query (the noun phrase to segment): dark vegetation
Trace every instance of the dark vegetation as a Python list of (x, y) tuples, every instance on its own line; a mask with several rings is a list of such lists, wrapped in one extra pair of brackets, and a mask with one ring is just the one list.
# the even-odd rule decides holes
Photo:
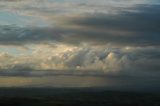
[(128, 106), (126, 105), (133, 106), (160, 106), (160, 95), (157, 93), (132, 92), (114, 91), (109, 91), (102, 89), (77, 88), (0, 88), (0, 106), (123, 106)]

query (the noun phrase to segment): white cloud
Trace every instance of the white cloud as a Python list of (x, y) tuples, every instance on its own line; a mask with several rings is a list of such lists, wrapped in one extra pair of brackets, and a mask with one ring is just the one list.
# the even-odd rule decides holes
[[(63, 74), (60, 72), (64, 72), (66, 74), (86, 74), (97, 75), (99, 74), (104, 75), (108, 74), (119, 75), (123, 75), (123, 74), (131, 76), (139, 76), (158, 75), (158, 71), (160, 68), (158, 62), (159, 64), (159, 57), (157, 49), (152, 47), (141, 48), (137, 48), (129, 47), (133, 49), (128, 49), (124, 48), (120, 49), (113, 48), (107, 49), (108, 47), (101, 46), (95, 47), (80, 47), (61, 45), (63, 44), (53, 47), (45, 45), (40, 45), (42, 46), (34, 45), (34, 51), (33, 49), (31, 54), (29, 54), (13, 56), (6, 53), (1, 53), (0, 56), (0, 66), (1, 70), (7, 69), (10, 70), (21, 70), (22, 72), (28, 70), (29, 72), (39, 70), (52, 70), (52, 72), (57, 72), (55, 73)], [(152, 54), (150, 54), (150, 50), (152, 50)]]

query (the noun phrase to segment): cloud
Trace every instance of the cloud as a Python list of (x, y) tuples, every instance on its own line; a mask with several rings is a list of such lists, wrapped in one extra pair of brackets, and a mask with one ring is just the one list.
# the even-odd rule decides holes
[[(74, 40), (79, 39), (78, 42), (89, 42), (99, 44), (103, 43), (104, 44), (110, 43), (114, 45), (121, 45), (126, 46), (124, 45), (133, 46), (159, 46), (159, 36), (160, 30), (158, 29), (160, 26), (160, 11), (159, 13), (160, 6), (158, 5), (139, 5), (139, 6), (132, 8), (133, 12), (129, 10), (128, 8), (125, 12), (125, 10), (122, 11), (117, 14), (103, 14), (99, 13), (89, 14), (85, 16), (80, 18), (76, 17), (69, 19), (68, 25), (72, 25), (71, 26), (70, 30), (68, 27), (71, 33), (70, 37), (69, 35), (65, 37), (68, 41), (69, 42), (76, 41)], [(136, 12), (133, 11), (138, 11)]]
[(85, 44), (98, 45), (111, 44), (109, 45), (120, 46), (159, 46), (159, 36), (160, 30), (158, 29), (160, 26), (160, 14), (159, 9), (160, 11), (160, 6), (158, 5), (138, 5), (135, 7), (124, 9), (122, 11), (115, 14), (111, 14), (101, 13), (96, 12), (92, 14), (91, 13), (87, 14), (83, 14), (83, 16), (79, 16), (79, 15), (73, 17), (69, 17), (65, 19), (59, 20), (63, 23), (59, 24), (54, 27), (47, 27), (43, 28), (33, 27), (27, 28), (29, 27), (24, 27), (0, 26), (1, 31), (0, 36), (0, 43), (4, 45), (12, 45), (16, 44), (19, 45), (24, 45), (30, 43), (36, 44), (37, 43), (44, 43), (57, 42), (65, 44), (80, 45)]
[(133, 76), (135, 77), (140, 76), (147, 77), (151, 76), (155, 76), (155, 77), (160, 75), (160, 68), (159, 64), (160, 60), (160, 50), (155, 47), (145, 47), (147, 48), (140, 47), (134, 48), (136, 47), (126, 48), (116, 48), (108, 49), (104, 47), (98, 47), (78, 48), (68, 47), (68, 50), (62, 51), (56, 51), (59, 49), (64, 49), (59, 47), (58, 48), (58, 49), (50, 47), (47, 49), (45, 48), (44, 50), (49, 50), (45, 52), (34, 52), (34, 54), (23, 56), (17, 56), (15, 57), (8, 54), (4, 53), (1, 54), (0, 65), (1, 66), (0, 73), (1, 76), (13, 76), (38, 76), (59, 75), (77, 75), (104, 76), (112, 75), (119, 76)]
[[(0, 44), (3, 48), (0, 46), (0, 52), (4, 51), (3, 53), (0, 53), (0, 76), (21, 77), (68, 76), (97, 76), (105, 78), (109, 77), (113, 79), (117, 77), (126, 80), (131, 77), (132, 78), (159, 78), (160, 72), (160, 52), (159, 48), (160, 44), (160, 36), (159, 38), (160, 30), (158, 29), (160, 26), (160, 5), (146, 4), (143, 1), (141, 5), (138, 1), (128, 0), (124, 4), (124, 0), (119, 1), (115, 0), (110, 0), (92, 1), (88, 0), (84, 1), (77, 1), (73, 0), (63, 2), (59, 1), (47, 2), (43, 1), (43, 3), (30, 0), (32, 1), (14, 2), (0, 2), (3, 4), (2, 11), (7, 11), (15, 13), (19, 15), (38, 18), (37, 20), (41, 19), (51, 24), (52, 25), (43, 27), (30, 24), (20, 26), (16, 25), (0, 25)], [(15, 49), (24, 47), (26, 51), (19, 51)], [(29, 23), (33, 22), (32, 18), (30, 18)], [(4, 50), (5, 47), (9, 49), (8, 50)], [(134, 83), (138, 82), (137, 79)], [(5, 52), (9, 50), (9, 53)]]
[(1, 3), (1, 1), (6, 2), (12, 2), (23, 1), (21, 0), (0, 0)]
[(56, 30), (48, 28), (49, 29), (43, 28), (33, 28), (19, 27), (7, 25), (3, 25), (1, 26), (0, 27), (0, 31), (1, 29), (0, 36), (0, 44), (3, 45), (23, 45), (33, 43), (33, 44), (36, 43), (43, 43), (47, 42), (49, 43), (50, 41), (59, 40), (60, 36), (61, 37), (58, 32), (58, 30)]

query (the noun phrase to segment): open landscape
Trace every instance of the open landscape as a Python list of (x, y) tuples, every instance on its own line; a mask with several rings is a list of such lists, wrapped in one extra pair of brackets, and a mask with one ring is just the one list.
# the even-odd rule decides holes
[(160, 94), (155, 93), (135, 92), (127, 91), (129, 92), (121, 91), (110, 91), (102, 89), (88, 88), (0, 88), (0, 105), (3, 106), (115, 106), (115, 105), (119, 106), (123, 105), (136, 106), (160, 106)]

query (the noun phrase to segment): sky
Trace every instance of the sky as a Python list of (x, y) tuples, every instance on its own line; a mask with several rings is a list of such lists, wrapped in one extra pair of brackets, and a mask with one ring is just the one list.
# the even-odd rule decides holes
[(117, 88), (124, 89), (140, 89), (147, 88), (153, 90), (160, 88), (160, 83), (159, 85), (160, 78), (160, 4), (159, 0), (82, 0), (0, 0), (0, 87), (110, 87), (113, 89)]

